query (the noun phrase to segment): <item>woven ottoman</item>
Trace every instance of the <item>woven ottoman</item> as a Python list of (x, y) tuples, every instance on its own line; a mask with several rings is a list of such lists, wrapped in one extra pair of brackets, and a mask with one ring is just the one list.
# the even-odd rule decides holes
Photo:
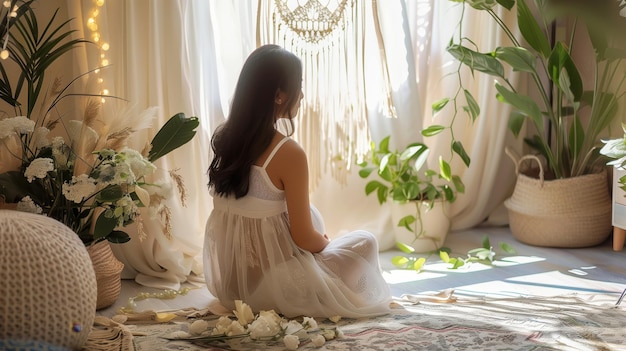
[(0, 340), (20, 340), (35, 341), (73, 350), (80, 350), (87, 339), (95, 318), (97, 293), (95, 273), (89, 256), (83, 243), (73, 231), (63, 224), (46, 216), (10, 210), (0, 210), (0, 291)]

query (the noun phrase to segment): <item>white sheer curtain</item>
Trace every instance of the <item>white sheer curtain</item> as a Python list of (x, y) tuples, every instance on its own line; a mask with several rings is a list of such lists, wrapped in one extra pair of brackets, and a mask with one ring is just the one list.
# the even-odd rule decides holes
[[(173, 199), (170, 203), (174, 218), (174, 238), (167, 240), (156, 224), (147, 240), (134, 239), (129, 243), (116, 247), (115, 253), (126, 262), (128, 276), (145, 285), (175, 288), (182, 282), (201, 274), (202, 244), (205, 223), (212, 206), (206, 187), (210, 147), (209, 139), (215, 127), (225, 118), (239, 71), (246, 57), (256, 46), (257, 1), (219, 1), (185, 0), (178, 1), (135, 0), (131, 1), (107, 1), (99, 15), (100, 31), (110, 44), (108, 55), (112, 66), (104, 70), (112, 94), (126, 99), (139, 109), (158, 105), (162, 110), (153, 132), (170, 116), (178, 112), (199, 116), (201, 128), (191, 143), (167, 156), (158, 166), (165, 169), (179, 169), (190, 192), (186, 208)], [(372, 140), (378, 141), (391, 133), (396, 148), (421, 139), (420, 129), (432, 123), (431, 103), (450, 94), (456, 89), (454, 77), (445, 77), (457, 65), (444, 49), (455, 29), (460, 6), (450, 1), (422, 0), (386, 0), (366, 3), (365, 62), (368, 116)], [(461, 122), (455, 134), (464, 144), (472, 159), (472, 166), (466, 170), (460, 163), (452, 166), (463, 177), (467, 190), (453, 206), (453, 229), (473, 227), (490, 216), (510, 193), (514, 182), (513, 163), (502, 155), (506, 144), (519, 148), (520, 143), (506, 131), (507, 110), (505, 106), (496, 102), (492, 79), (478, 76), (466, 86), (472, 90), (482, 108), (482, 114), (475, 124)], [(364, 193), (365, 180), (359, 178), (355, 166), (343, 186), (329, 174), (324, 174), (310, 197), (324, 216), (329, 235), (336, 236), (348, 230), (367, 229), (379, 238), (382, 250), (394, 245), (388, 206), (380, 206), (374, 196), (366, 197)], [(373, 25), (374, 7), (378, 11), (398, 119), (389, 119), (380, 112), (382, 78), (380, 56)], [(494, 43), (503, 39), (494, 35), (497, 31), (483, 18), (466, 17), (464, 33), (482, 43)], [(87, 20), (94, 2), (85, 0), (67, 0), (71, 15)], [(449, 141), (444, 138), (430, 138), (423, 140), (431, 146), (433, 155), (449, 152)], [(445, 124), (451, 115), (447, 112), (439, 114), (437, 124)]]
[[(138, 113), (147, 107), (158, 106), (159, 112), (151, 130), (145, 133), (145, 140), (149, 140), (171, 115), (182, 112), (189, 116), (203, 116), (197, 134), (191, 142), (156, 162), (162, 177), (167, 177), (166, 170), (177, 170), (182, 177), (187, 190), (186, 208), (177, 198), (177, 190), (167, 203), (172, 212), (172, 238), (168, 240), (159, 221), (143, 220), (148, 238), (140, 240), (134, 227), (125, 228), (132, 238), (128, 243), (112, 246), (117, 257), (125, 263), (124, 277), (131, 278), (144, 285), (162, 288), (177, 289), (182, 282), (202, 277), (202, 245), (204, 226), (212, 207), (207, 191), (205, 173), (208, 166), (209, 137), (211, 125), (221, 119), (214, 81), (216, 73), (214, 57), (201, 55), (199, 51), (210, 50), (213, 40), (209, 16), (202, 16), (197, 7), (204, 9), (205, 2), (140, 0), (128, 1), (107, 1), (103, 7), (96, 7), (93, 1), (68, 1), (69, 15), (82, 19), (83, 23), (98, 10), (96, 18), (101, 41), (108, 41), (110, 49), (105, 53), (110, 66), (102, 70), (103, 83), (112, 95), (125, 99), (127, 103), (109, 99), (104, 105), (105, 113), (113, 113), (122, 108), (130, 108)], [(81, 64), (81, 71), (86, 67), (92, 68), (101, 64), (99, 55), (86, 55), (89, 63)], [(86, 27), (81, 35), (91, 39), (92, 32)], [(196, 44), (202, 38), (202, 46)]]

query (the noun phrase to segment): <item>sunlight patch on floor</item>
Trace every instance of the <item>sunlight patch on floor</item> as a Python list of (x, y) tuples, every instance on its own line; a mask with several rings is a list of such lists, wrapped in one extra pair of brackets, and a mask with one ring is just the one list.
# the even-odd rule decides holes
[(388, 284), (397, 284), (410, 282), (430, 279), (434, 278), (438, 278), (446, 276), (446, 274), (435, 273), (431, 272), (424, 271), (419, 273), (413, 270), (394, 269), (394, 270), (383, 271), (383, 277)]

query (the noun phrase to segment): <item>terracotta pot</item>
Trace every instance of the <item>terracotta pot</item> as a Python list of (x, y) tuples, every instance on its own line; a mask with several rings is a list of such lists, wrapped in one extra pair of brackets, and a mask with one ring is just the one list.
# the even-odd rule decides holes
[(111, 249), (109, 242), (105, 240), (89, 246), (88, 245), (87, 250), (91, 258), (96, 276), (97, 284), (97, 304), (96, 309), (98, 310), (109, 307), (115, 303), (119, 297), (121, 290), (121, 273), (125, 265), (115, 257)]

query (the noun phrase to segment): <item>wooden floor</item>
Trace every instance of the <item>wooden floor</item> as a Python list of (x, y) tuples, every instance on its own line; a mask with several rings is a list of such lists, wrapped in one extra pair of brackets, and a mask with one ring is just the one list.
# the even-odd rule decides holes
[[(596, 247), (577, 249), (544, 248), (525, 245), (515, 240), (507, 227), (481, 227), (472, 229), (450, 233), (444, 245), (451, 249), (453, 257), (465, 257), (468, 250), (480, 247), (484, 236), (488, 236), (497, 253), (496, 260), (492, 266), (473, 264), (467, 267), (451, 271), (436, 255), (422, 255), (428, 258), (423, 271), (419, 272), (397, 269), (391, 263), (391, 258), (401, 253), (397, 251), (381, 252), (380, 261), (386, 279), (394, 296), (399, 297), (404, 294), (416, 294), (439, 291), (445, 289), (454, 289), (457, 296), (490, 296), (499, 297), (527, 295), (542, 296), (551, 296), (567, 294), (591, 294), (598, 293), (614, 295), (616, 301), (626, 286), (626, 251), (613, 251), (610, 236), (606, 242)], [(148, 299), (137, 302), (136, 311), (152, 310), (157, 311), (187, 308), (205, 308), (214, 300), (204, 285), (184, 284), (192, 289), (184, 296), (178, 296), (173, 299)], [(103, 316), (113, 316), (119, 308), (127, 305), (129, 298), (141, 293), (158, 293), (160, 290), (140, 286), (131, 280), (124, 280), (122, 293), (117, 303), (109, 308), (99, 311)], [(517, 251), (515, 255), (500, 255), (499, 242), (507, 242)]]

